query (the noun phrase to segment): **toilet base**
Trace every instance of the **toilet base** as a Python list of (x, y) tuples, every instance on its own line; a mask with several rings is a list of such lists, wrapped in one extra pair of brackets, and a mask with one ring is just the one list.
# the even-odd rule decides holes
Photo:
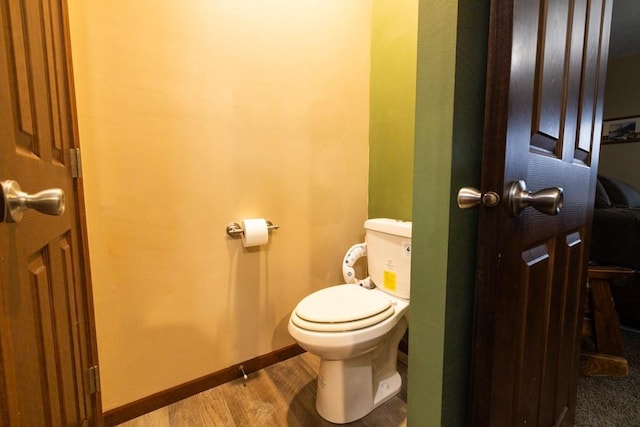
[(373, 384), (371, 353), (369, 353), (353, 359), (337, 361), (325, 360), (321, 362), (317, 385), (317, 392), (316, 407), (319, 414), (328, 421), (339, 424), (348, 423), (363, 417), (375, 408), (395, 396), (401, 389), (402, 381), (399, 374), (396, 370), (386, 377), (379, 379), (377, 384)]
[(406, 331), (407, 321), (404, 317), (386, 338), (386, 342), (375, 350), (351, 359), (341, 360), (321, 360), (317, 384), (316, 409), (323, 418), (333, 423), (342, 424), (351, 422), (361, 418), (396, 395), (401, 390), (402, 380), (397, 370), (397, 348), (400, 340)]

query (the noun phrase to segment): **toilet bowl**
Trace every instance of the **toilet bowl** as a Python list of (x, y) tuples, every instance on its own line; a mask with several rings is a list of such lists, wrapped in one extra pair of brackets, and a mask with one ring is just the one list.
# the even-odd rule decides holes
[[(302, 348), (321, 358), (317, 386), (316, 407), (319, 414), (328, 421), (335, 423), (348, 423), (363, 417), (399, 392), (402, 384), (397, 368), (397, 347), (407, 328), (409, 304), (410, 252), (411, 223), (387, 219), (374, 219), (365, 221), (366, 245), (354, 245), (345, 256), (343, 264), (353, 265), (358, 257), (366, 255), (371, 277), (365, 280), (357, 280), (349, 269), (343, 269), (347, 283), (319, 290), (303, 298), (292, 312), (288, 327), (289, 332)], [(377, 262), (383, 265), (372, 265)]]

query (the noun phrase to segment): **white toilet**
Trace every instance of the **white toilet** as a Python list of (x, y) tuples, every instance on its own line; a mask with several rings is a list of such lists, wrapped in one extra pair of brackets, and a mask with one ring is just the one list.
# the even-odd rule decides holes
[[(347, 284), (333, 286), (314, 292), (301, 300), (291, 314), (288, 327), (289, 332), (302, 348), (321, 358), (317, 387), (316, 409), (322, 417), (333, 423), (347, 423), (361, 418), (398, 393), (402, 382), (396, 366), (398, 345), (406, 330), (409, 305), (411, 253), (411, 222), (388, 219), (370, 219), (365, 222), (366, 238), (364, 244), (354, 245), (346, 254), (343, 263), (343, 273)], [(368, 279), (359, 280), (354, 277), (353, 265), (358, 258), (366, 255), (369, 275)]]

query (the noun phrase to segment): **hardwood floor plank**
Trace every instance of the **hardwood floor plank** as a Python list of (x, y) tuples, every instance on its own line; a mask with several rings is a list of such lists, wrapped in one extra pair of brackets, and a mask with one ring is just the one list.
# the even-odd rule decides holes
[(241, 380), (229, 383), (220, 387), (224, 393), (225, 399), (233, 416), (236, 426), (245, 426), (258, 425), (271, 426), (284, 425), (281, 412), (286, 403), (279, 394), (277, 389), (264, 370), (250, 374), (245, 386)]
[(233, 417), (225, 399), (224, 394), (220, 387), (216, 387), (183, 400), (169, 406), (168, 426), (234, 426)]
[(128, 427), (138, 427), (161, 426), (170, 426), (169, 419), (169, 407), (164, 407), (129, 421), (120, 425)]
[[(315, 370), (307, 362), (305, 358), (298, 357), (289, 364), (281, 364), (272, 366), (268, 370), (270, 375), (287, 401), (287, 426), (331, 426), (332, 424), (327, 422), (318, 415), (315, 406), (317, 366)], [(314, 362), (318, 357), (312, 356)]]
[[(277, 426), (298, 427), (307, 427), (312, 426), (325, 427), (336, 426), (319, 416), (315, 408), (316, 388), (316, 380), (319, 367), (319, 358), (309, 353), (304, 353), (255, 372), (247, 372), (249, 379), (245, 382), (241, 379), (229, 382), (124, 423), (120, 427), (206, 427), (213, 426), (236, 427), (273, 427)], [(347, 425), (361, 427), (375, 426), (394, 427), (406, 426), (406, 364), (399, 363), (398, 368), (403, 380), (402, 390), (398, 395), (379, 407), (363, 418)]]

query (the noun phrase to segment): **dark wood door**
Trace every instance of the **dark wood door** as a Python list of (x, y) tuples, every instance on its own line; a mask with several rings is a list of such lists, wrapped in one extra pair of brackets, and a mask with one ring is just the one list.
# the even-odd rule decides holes
[[(471, 421), (475, 426), (538, 426), (573, 425), (579, 357), (581, 304), (585, 287), (589, 237), (601, 130), (603, 87), (605, 79), (612, 1), (608, 0), (498, 0), (492, 1), (491, 12), (482, 179), (482, 192), (496, 191), (503, 199), (496, 208), (481, 208), (479, 220), (477, 279), (473, 354)], [(508, 205), (508, 188), (511, 183), (523, 179), (531, 193), (549, 187), (561, 187), (564, 192), (564, 205), (557, 216), (546, 215), (529, 206), (518, 216), (513, 216)]]
[(100, 412), (99, 397), (92, 384), (96, 359), (88, 269), (84, 261), (82, 233), (80, 180), (72, 177), (72, 151), (77, 145), (65, 2), (58, 0), (4, 0), (0, 5), (0, 180), (16, 180), (27, 194), (50, 188), (60, 188), (66, 193), (66, 211), (60, 216), (50, 216), (29, 210), (20, 222), (9, 223), (1, 202), (0, 251), (0, 426), (76, 426), (97, 424)]

